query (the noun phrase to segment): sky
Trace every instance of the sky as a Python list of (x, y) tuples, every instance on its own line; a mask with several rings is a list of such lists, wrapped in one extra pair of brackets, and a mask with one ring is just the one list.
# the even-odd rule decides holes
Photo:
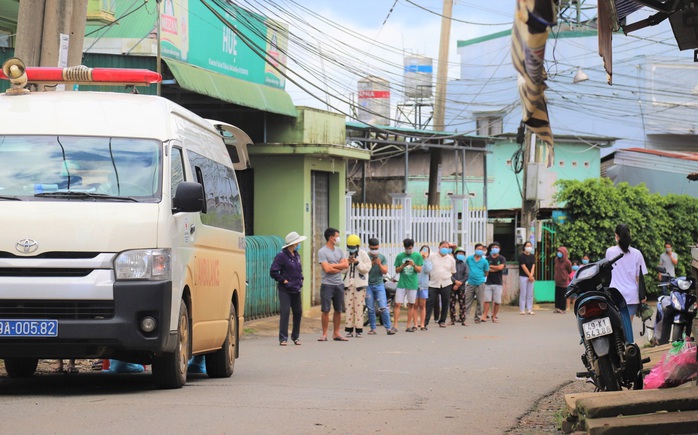
[[(347, 102), (356, 97), (356, 81), (362, 77), (362, 73), (381, 76), (396, 86), (392, 93), (398, 94), (402, 82), (403, 60), (405, 54), (419, 54), (434, 58), (434, 75), (436, 70), (444, 0), (348, 0), (279, 0), (278, 4), (284, 4), (296, 11), (301, 11), (296, 4), (306, 7), (325, 18), (325, 23), (306, 13), (301, 14), (307, 19), (306, 23), (279, 11), (278, 19), (288, 22), (290, 33), (310, 42), (322, 56), (311, 56), (308, 51), (291, 42), (288, 47), (291, 59), (288, 64), (291, 77), (295, 77), (299, 84), (287, 81), (286, 88), (296, 105), (316, 107), (345, 113), (350, 110)], [(449, 78), (457, 78), (459, 59), (456, 51), (457, 41), (471, 39), (511, 28), (515, 0), (456, 0), (453, 7), (453, 19), (449, 46)], [(345, 52), (339, 63), (349, 64), (350, 68), (343, 68), (328, 60), (337, 50)], [(294, 57), (300, 58), (300, 65), (294, 63)], [(482, 25), (467, 24), (461, 21), (486, 24)], [(304, 70), (304, 66), (313, 67), (313, 71)], [(304, 92), (300, 87), (306, 88), (311, 92)], [(343, 43), (353, 48), (343, 47)], [(318, 31), (311, 30), (316, 26)]]

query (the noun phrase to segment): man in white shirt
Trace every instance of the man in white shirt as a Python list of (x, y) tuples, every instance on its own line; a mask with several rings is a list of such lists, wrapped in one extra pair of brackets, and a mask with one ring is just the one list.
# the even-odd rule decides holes
[(425, 328), (427, 327), (439, 295), (441, 298), (441, 304), (440, 317), (438, 321), (439, 326), (445, 327), (445, 324), (453, 285), (452, 276), (456, 271), (456, 267), (455, 260), (451, 252), (450, 243), (446, 241), (442, 241), (439, 246), (439, 251), (430, 254), (429, 259), (433, 265), (430, 275), (429, 286), (429, 293), (426, 305), (426, 319), (424, 323)]

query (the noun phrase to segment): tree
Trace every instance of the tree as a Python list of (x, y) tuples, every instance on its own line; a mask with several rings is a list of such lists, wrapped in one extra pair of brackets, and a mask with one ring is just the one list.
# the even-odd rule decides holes
[[(558, 226), (557, 241), (569, 249), (572, 258), (579, 258), (586, 254), (594, 261), (604, 257), (606, 249), (615, 244), (614, 233), (615, 227), (622, 222), (628, 225), (633, 240), (632, 245), (643, 253), (646, 263), (650, 269), (657, 264), (665, 242), (671, 242), (679, 258), (677, 274), (690, 274), (690, 246), (698, 242), (698, 199), (685, 195), (669, 195), (665, 196), (655, 193), (650, 193), (644, 184), (632, 186), (624, 182), (614, 186), (610, 178), (579, 180), (561, 180), (556, 183), (561, 187), (556, 196), (558, 203), (563, 204), (567, 212), (567, 218), (564, 224)], [(656, 279), (656, 273), (650, 273), (649, 277)], [(648, 286), (649, 291), (656, 287)]]

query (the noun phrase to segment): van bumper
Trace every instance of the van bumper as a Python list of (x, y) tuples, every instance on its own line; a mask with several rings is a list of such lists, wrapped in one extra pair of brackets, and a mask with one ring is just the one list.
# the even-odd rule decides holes
[[(172, 295), (172, 281), (149, 282), (145, 281), (115, 282), (113, 286), (114, 302), (114, 317), (105, 319), (74, 320), (58, 319), (58, 336), (49, 338), (15, 337), (0, 338), (0, 358), (10, 357), (53, 358), (116, 358), (147, 359), (154, 354), (175, 351), (177, 340), (177, 333), (169, 331)], [(140, 320), (146, 316), (153, 317), (157, 323), (156, 329), (149, 333), (140, 330)]]

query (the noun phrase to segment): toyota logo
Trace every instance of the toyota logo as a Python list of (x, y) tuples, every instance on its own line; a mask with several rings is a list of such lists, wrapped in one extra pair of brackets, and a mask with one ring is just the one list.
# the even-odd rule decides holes
[(22, 239), (16, 243), (16, 249), (22, 253), (27, 254), (35, 252), (38, 248), (38, 244), (35, 240), (31, 239)]

